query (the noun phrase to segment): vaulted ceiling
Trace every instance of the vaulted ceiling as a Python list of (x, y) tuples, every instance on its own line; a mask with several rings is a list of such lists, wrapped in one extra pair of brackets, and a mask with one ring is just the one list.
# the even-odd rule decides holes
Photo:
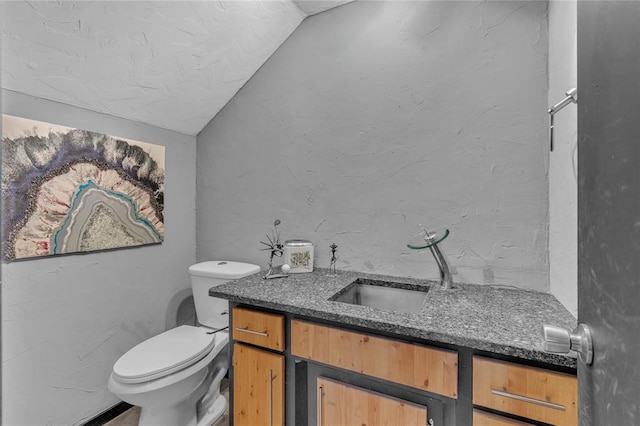
[(282, 0), (212, 1), (124, 1), (4, 2), (3, 9), (2, 83), (3, 88), (84, 108), (191, 135), (197, 134), (221, 109), (299, 25), (305, 17), (351, 1), (298, 1)]

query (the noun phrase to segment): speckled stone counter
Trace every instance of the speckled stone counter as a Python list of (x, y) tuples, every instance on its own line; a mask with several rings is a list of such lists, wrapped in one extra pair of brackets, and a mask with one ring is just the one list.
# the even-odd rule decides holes
[[(437, 282), (397, 277), (384, 276), (348, 271), (338, 271), (337, 277), (331, 277), (326, 269), (315, 269), (313, 273), (293, 274), (286, 278), (265, 280), (258, 274), (212, 288), (209, 295), (232, 301), (314, 318), (438, 342), (564, 367), (577, 368), (575, 355), (560, 355), (545, 353), (542, 348), (541, 325), (547, 323), (572, 329), (576, 328), (576, 319), (550, 294), (509, 288), (483, 285), (457, 284), (453, 289), (443, 290)], [(418, 314), (385, 311), (365, 306), (337, 302), (328, 300), (358, 278), (395, 282), (430, 287), (423, 306)]]

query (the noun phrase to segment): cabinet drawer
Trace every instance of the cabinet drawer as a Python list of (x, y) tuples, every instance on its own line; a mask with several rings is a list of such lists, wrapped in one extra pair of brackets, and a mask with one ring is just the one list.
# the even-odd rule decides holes
[(473, 357), (473, 404), (482, 406), (534, 420), (555, 425), (569, 426), (577, 424), (577, 380), (575, 376), (557, 372), (479, 357)]
[(291, 320), (291, 349), (292, 355), (368, 375), (452, 398), (457, 398), (458, 382), (458, 356), (456, 352), (432, 348), (426, 346), (339, 329), (298, 320)]
[(233, 331), (232, 335), (234, 340), (280, 351), (284, 350), (284, 315), (273, 314), (242, 308), (234, 308), (232, 311), (232, 317)]
[(515, 420), (494, 414), (489, 413), (478, 410), (473, 410), (473, 426), (529, 426), (533, 424), (527, 423)]

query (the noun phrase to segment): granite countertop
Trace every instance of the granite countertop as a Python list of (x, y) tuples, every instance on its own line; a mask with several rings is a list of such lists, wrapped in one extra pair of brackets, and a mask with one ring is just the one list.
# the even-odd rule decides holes
[[(520, 358), (563, 367), (576, 368), (576, 358), (574, 354), (566, 355), (550, 354), (543, 351), (541, 329), (542, 324), (552, 324), (573, 330), (576, 326), (576, 319), (550, 294), (505, 287), (485, 285), (457, 284), (451, 289), (441, 289), (439, 282), (377, 275), (351, 271), (339, 271), (336, 277), (329, 276), (328, 270), (316, 268), (313, 273), (293, 274), (286, 278), (264, 280), (261, 273), (211, 288), (209, 294), (235, 302), (376, 330)], [(423, 306), (418, 314), (384, 311), (370, 307), (330, 301), (331, 297), (342, 290), (357, 278), (396, 282), (416, 286), (430, 286)]]

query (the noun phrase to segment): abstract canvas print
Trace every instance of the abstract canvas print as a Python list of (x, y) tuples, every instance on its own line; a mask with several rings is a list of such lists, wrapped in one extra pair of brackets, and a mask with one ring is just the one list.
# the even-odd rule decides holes
[(3, 258), (9, 260), (122, 248), (161, 243), (164, 239), (164, 146), (11, 116), (3, 114), (2, 145), (2, 202)]

